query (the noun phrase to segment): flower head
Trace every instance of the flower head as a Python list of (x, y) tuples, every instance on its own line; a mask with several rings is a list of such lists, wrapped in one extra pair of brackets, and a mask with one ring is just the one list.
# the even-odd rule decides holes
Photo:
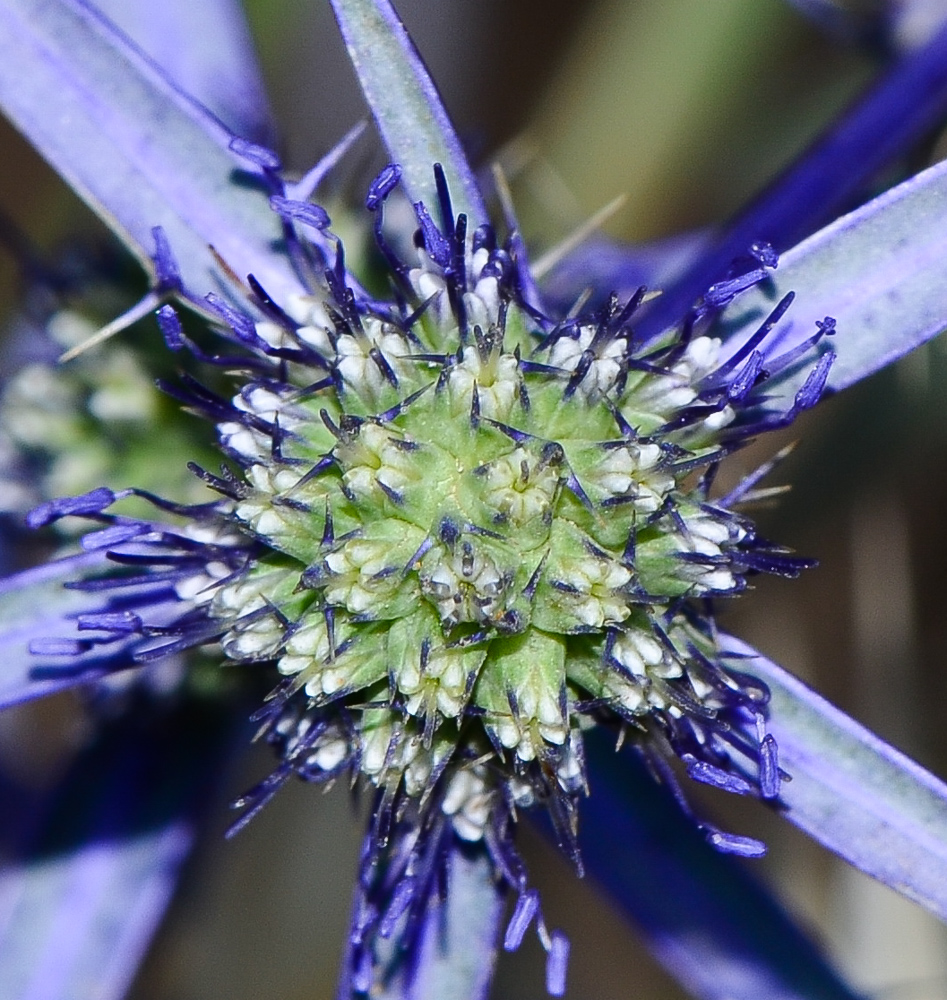
[[(809, 563), (758, 537), (751, 522), (710, 493), (717, 464), (752, 433), (787, 422), (817, 399), (834, 355), (817, 346), (834, 324), (828, 319), (800, 346), (786, 352), (771, 332), (792, 301), (788, 295), (743, 343), (726, 345), (707, 332), (708, 316), (778, 263), (770, 248), (759, 246), (694, 307), (677, 329), (647, 341), (634, 331), (645, 288), (623, 303), (613, 296), (599, 309), (546, 317), (523, 300), (525, 260), (487, 224), (470, 234), (465, 214), (455, 215), (442, 169), (435, 163), (438, 219), (418, 202), (413, 242), (414, 259), (400, 260), (385, 229), (382, 214), (401, 172), (392, 164), (373, 183), (366, 202), (395, 295), (383, 301), (366, 293), (349, 270), (328, 216), (319, 206), (275, 195), (272, 202), (312, 270), (308, 292), (277, 303), (253, 278), (239, 307), (209, 295), (227, 337), (244, 348), (249, 371), (230, 400), (191, 380), (171, 391), (216, 422), (221, 447), (240, 472), (195, 472), (224, 499), (190, 508), (154, 500), (190, 521), (177, 531), (104, 513), (114, 497), (107, 490), (45, 505), (31, 515), (36, 524), (79, 513), (108, 522), (96, 545), (146, 573), (112, 581), (122, 594), (144, 584), (149, 610), (160, 581), (164, 621), (105, 609), (86, 623), (107, 642), (141, 636), (133, 655), (146, 659), (214, 639), (233, 661), (275, 663), (283, 678), (257, 716), (284, 761), (278, 774), (325, 782), (343, 774), (365, 779), (380, 795), (366, 864), (413, 843), (396, 867), (409, 882), (382, 880), (401, 908), (425, 903), (412, 872), (449, 831), (463, 842), (485, 842), (502, 876), (522, 894), (528, 890), (509, 837), (518, 810), (545, 805), (575, 863), (578, 802), (588, 789), (582, 733), (593, 724), (608, 724), (650, 758), (680, 757), (695, 780), (772, 799), (780, 787), (775, 744), (765, 727), (767, 691), (718, 649), (710, 601), (739, 593), (756, 571), (794, 576)], [(772, 412), (760, 387), (804, 363), (812, 367), (789, 412)], [(761, 854), (762, 844), (706, 827), (711, 843), (739, 854)], [(164, 305), (158, 316), (169, 345), (179, 349), (186, 340), (175, 311)], [(758, 763), (750, 776), (733, 770), (730, 752), (736, 745)], [(362, 930), (372, 932), (394, 902), (385, 898)], [(279, 779), (244, 799), (253, 808), (269, 797)], [(178, 602), (168, 621), (167, 587)]]

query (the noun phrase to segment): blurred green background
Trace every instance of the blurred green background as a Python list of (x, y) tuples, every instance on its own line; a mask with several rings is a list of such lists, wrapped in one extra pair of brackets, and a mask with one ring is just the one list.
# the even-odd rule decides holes
[[(875, 56), (828, 41), (782, 0), (395, 0), (478, 166), (499, 160), (510, 175), (524, 232), (537, 253), (547, 249), (618, 194), (628, 198), (604, 228), (613, 236), (636, 242), (721, 223), (791, 160), (880, 70)], [(750, 469), (788, 439), (802, 443), (770, 480), (794, 486), (776, 505), (756, 512), (763, 533), (819, 558), (821, 565), (798, 581), (766, 580), (725, 615), (723, 624), (802, 676), (852, 714), (941, 774), (947, 774), (947, 730), (941, 718), (947, 699), (945, 596), (947, 471), (946, 348), (937, 340), (900, 365), (818, 408), (778, 440), (768, 439), (734, 458), (735, 474)], [(360, 821), (347, 793), (291, 785), (234, 841), (224, 842), (228, 801), (269, 770), (269, 754), (259, 749), (229, 778), (201, 848), (188, 869), (170, 917), (132, 995), (137, 1000), (324, 998), (333, 996), (360, 838)], [(879, 999), (928, 1000), (947, 996), (947, 934), (916, 908), (842, 865), (759, 805), (693, 791), (696, 806), (720, 815), (724, 826), (767, 840), (771, 854), (750, 868), (772, 885), (858, 986)], [(251, 0), (248, 5), (289, 167), (302, 172), (366, 112), (324, 0)], [(573, 941), (568, 997), (606, 1000), (684, 997), (617, 912), (527, 825), (521, 841), (551, 924), (564, 927)], [(1, 125), (3, 211), (44, 248), (97, 225), (8, 126)], [(54, 774), (58, 748), (81, 739), (83, 722), (67, 696), (54, 705), (23, 710), (1, 724), (24, 739), (42, 722), (54, 735), (23, 764)], [(544, 997), (541, 949), (529, 936), (519, 954), (502, 957), (494, 996), (529, 999)], [(934, 135), (878, 183), (887, 183), (947, 152)], [(350, 189), (357, 197), (382, 155), (357, 157)], [(17, 288), (13, 260), (3, 256), (0, 293), (8, 308)], [(129, 335), (157, 336), (142, 325)]]

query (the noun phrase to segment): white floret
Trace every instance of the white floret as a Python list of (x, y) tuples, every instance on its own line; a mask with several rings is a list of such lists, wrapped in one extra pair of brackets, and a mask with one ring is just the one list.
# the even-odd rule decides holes
[(570, 610), (583, 624), (595, 628), (624, 620), (630, 612), (625, 597), (617, 591), (631, 581), (632, 573), (628, 568), (615, 561), (589, 558), (572, 562), (561, 575), (562, 581), (577, 592), (570, 595)]
[(451, 778), (441, 806), (443, 812), (451, 818), (453, 827), (458, 836), (469, 842), (476, 842), (482, 839), (492, 809), (494, 797), (483, 778), (469, 769), (463, 769), (456, 772)]
[(481, 416), (486, 418), (503, 420), (508, 419), (519, 392), (519, 380), (518, 361), (514, 355), (501, 353), (493, 349), (486, 358), (482, 358), (478, 346), (469, 346), (463, 349), (459, 363), (450, 369), (448, 383), (452, 396), (463, 410), (470, 410), (473, 390), (476, 385)]
[[(606, 341), (598, 350), (579, 386), (577, 391), (589, 401), (600, 399), (614, 387), (622, 370), (622, 363), (627, 353), (627, 342), (623, 337)], [(574, 372), (586, 350), (591, 347), (597, 328), (593, 326), (582, 326), (576, 337), (564, 336), (555, 341), (549, 354), (549, 363), (565, 371)]]

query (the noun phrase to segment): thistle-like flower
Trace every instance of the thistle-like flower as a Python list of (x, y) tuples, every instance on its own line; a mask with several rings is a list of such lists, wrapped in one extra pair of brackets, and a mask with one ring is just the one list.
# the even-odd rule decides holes
[[(277, 303), (253, 278), (240, 307), (210, 295), (227, 337), (243, 348), (250, 373), (229, 401), (190, 380), (171, 391), (216, 422), (221, 447), (240, 473), (193, 470), (224, 499), (195, 508), (154, 501), (187, 519), (179, 531), (103, 512), (115, 498), (107, 489), (41, 506), (30, 516), (34, 525), (81, 513), (109, 525), (85, 543), (140, 571), (95, 584), (120, 596), (82, 624), (105, 641), (140, 633), (135, 656), (147, 659), (212, 639), (236, 662), (275, 662), (283, 678), (257, 716), (284, 761), (276, 777), (245, 798), (249, 816), (290, 772), (315, 781), (359, 775), (378, 791), (366, 862), (364, 941), (403, 912), (417, 924), (427, 903), (416, 868), (434, 878), (439, 861), (428, 845), (447, 836), (486, 844), (499, 874), (535, 909), (510, 838), (518, 810), (543, 804), (577, 866), (577, 806), (587, 788), (582, 731), (601, 722), (635, 744), (658, 769), (675, 753), (696, 780), (773, 799), (781, 782), (775, 740), (765, 732), (767, 690), (717, 648), (711, 601), (738, 593), (753, 572), (795, 575), (809, 563), (758, 537), (750, 520), (732, 509), (750, 486), (715, 499), (711, 488), (719, 461), (752, 434), (787, 422), (818, 399), (834, 355), (816, 345), (835, 324), (827, 318), (803, 344), (787, 351), (771, 333), (792, 302), (788, 295), (743, 343), (725, 345), (707, 333), (708, 316), (778, 263), (769, 246), (758, 246), (667, 335), (646, 342), (634, 330), (646, 290), (588, 313), (579, 306), (563, 317), (542, 316), (525, 301), (526, 262), (486, 224), (469, 233), (466, 215), (454, 214), (443, 170), (434, 163), (438, 205), (415, 204), (414, 257), (403, 261), (392, 245), (412, 244), (411, 233), (387, 237), (382, 213), (401, 176), (393, 163), (373, 181), (366, 203), (395, 295), (388, 301), (370, 296), (346, 269), (343, 248), (320, 206), (275, 195), (271, 201), (312, 273), (312, 292)], [(812, 367), (789, 412), (769, 412), (761, 385), (805, 364)], [(764, 851), (758, 841), (706, 828), (719, 849), (752, 856)], [(184, 347), (184, 331), (171, 305), (157, 314), (170, 347)], [(562, 948), (542, 929), (551, 957), (550, 983), (558, 993)], [(740, 773), (729, 763), (735, 746), (757, 763), (752, 773)], [(172, 584), (176, 606), (161, 587), (160, 620), (151, 620), (157, 582)], [(162, 235), (157, 232), (159, 266), (174, 270)], [(128, 586), (144, 589), (144, 605), (129, 611)], [(36, 651), (70, 653), (87, 647), (40, 643)], [(240, 143), (241, 153), (262, 162), (268, 152)], [(401, 879), (391, 879), (392, 842)], [(380, 886), (368, 876), (378, 867), (386, 874)]]
[[(210, 432), (203, 441), (196, 431), (205, 429), (195, 420), (181, 421), (179, 407), (155, 386), (155, 375), (172, 376), (175, 360), (152, 339), (112, 345), (107, 353), (84, 354), (67, 367), (55, 364), (57, 355), (88, 340), (122, 306), (127, 306), (126, 277), (107, 254), (86, 246), (86, 272), (62, 277), (53, 264), (32, 312), (31, 322), (13, 333), (14, 351), (27, 357), (3, 386), (0, 401), (0, 454), (11, 456), (4, 469), (4, 488), (0, 495), (0, 511), (22, 513), (45, 497), (88, 491), (105, 482), (133, 482), (142, 487), (161, 490), (163, 495), (194, 501), (210, 498), (207, 489), (185, 469), (188, 460), (213, 458)], [(161, 438), (163, 463), (150, 461), (149, 445), (157, 431)]]
[[(844, 387), (939, 329), (944, 296), (913, 287), (894, 324), (870, 267), (852, 292), (838, 259), (874, 258), (892, 241), (922, 274), (944, 255), (917, 235), (916, 218), (941, 206), (943, 172), (931, 171), (789, 254), (790, 284), (769, 244), (737, 242), (743, 256), (698, 262), (718, 279), (698, 296), (685, 280), (674, 291), (686, 303), (672, 323), (644, 287), (624, 298), (602, 282), (559, 312), (538, 295), (522, 239), (503, 191), (504, 227), (488, 224), (480, 193), (425, 70), (387, 0), (333, 0), (333, 6), (391, 159), (369, 188), (362, 222), (334, 224), (312, 195), (343, 147), (299, 181), (288, 182), (270, 149), (233, 136), (82, 2), (52, 8), (19, 0), (30, 16), (4, 14), (9, 30), (58, 51), (66, 35), (97, 72), (102, 51), (123, 56), (115, 71), (135, 97), (108, 126), (120, 152), (114, 178), (82, 146), (78, 176), (144, 248), (153, 234), (153, 288), (128, 316), (155, 308), (166, 344), (186, 360), (187, 373), (162, 380), (165, 392), (213, 423), (226, 466), (192, 465), (193, 481), (218, 495), (200, 504), (146, 481), (143, 489), (96, 488), (39, 506), (27, 519), (35, 527), (76, 515), (97, 523), (77, 555), (2, 584), (26, 593), (75, 567), (83, 576), (47, 620), (17, 624), (41, 667), (19, 680), (28, 695), (211, 644), (250, 675), (277, 681), (255, 718), (280, 760), (272, 775), (242, 798), (237, 830), (291, 777), (328, 784), (341, 777), (373, 796), (340, 995), (422, 993), (414, 976), (445, 941), (467, 996), (481, 995), (498, 938), (498, 886), (516, 897), (503, 944), (513, 950), (534, 921), (548, 956), (547, 986), (563, 993), (568, 942), (546, 925), (514, 842), (515, 821), (527, 809), (546, 809), (562, 847), (581, 870), (577, 832), (584, 798), (597, 784), (586, 766), (586, 734), (595, 726), (636, 751), (653, 774), (676, 789), (676, 775), (768, 800), (859, 865), (935, 906), (944, 906), (935, 833), (946, 790), (762, 659), (717, 633), (714, 610), (758, 572), (796, 576), (809, 562), (760, 537), (743, 510), (772, 461), (726, 492), (714, 487), (718, 464), (750, 438), (788, 423), (830, 388)], [(68, 73), (30, 99), (30, 111), (66, 96), (59, 123), (85, 122), (98, 136), (97, 87)], [(468, 918), (488, 925), (470, 963), (445, 915), (473, 868), (487, 873)], [(706, 841), (724, 853), (759, 856), (762, 843), (695, 820)], [(168, 303), (176, 298), (215, 315), (216, 348)], [(18, 110), (21, 79), (1, 69), (0, 93)], [(372, 260), (355, 239), (345, 249), (338, 232), (374, 233)], [(874, 790), (888, 774), (900, 791), (874, 811)], [(35, 124), (38, 140), (55, 160), (65, 140)], [(841, 330), (861, 333), (829, 349), (838, 293)], [(124, 198), (129, 175), (145, 188), (144, 209)], [(818, 293), (800, 314), (789, 288)], [(96, 394), (104, 370), (93, 369), (80, 391)], [(807, 737), (830, 750), (814, 763)], [(232, 152), (247, 168), (232, 185)]]

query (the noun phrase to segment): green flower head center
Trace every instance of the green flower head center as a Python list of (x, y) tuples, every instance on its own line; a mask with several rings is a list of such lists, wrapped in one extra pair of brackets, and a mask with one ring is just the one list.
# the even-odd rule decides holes
[[(679, 711), (666, 681), (687, 672), (691, 650), (708, 642), (675, 608), (682, 598), (733, 591), (743, 583), (732, 567), (732, 553), (749, 532), (743, 521), (706, 503), (693, 482), (695, 468), (718, 454), (718, 430), (733, 417), (727, 406), (678, 426), (673, 419), (696, 400), (694, 385), (718, 364), (719, 342), (698, 336), (663, 367), (630, 361), (627, 337), (598, 322), (574, 323), (545, 336), (514, 302), (502, 301), (495, 278), (482, 277), (464, 297), (469, 333), (462, 334), (435, 267), (411, 274), (421, 300), (436, 296), (410, 328), (369, 311), (343, 319), (315, 298), (291, 303), (298, 338), (331, 359), (328, 376), (314, 384), (310, 370), (289, 373), (300, 391), (257, 383), (244, 390), (234, 404), (257, 420), (222, 424), (222, 442), (247, 465), (248, 486), (233, 515), (271, 551), (214, 596), (213, 613), (232, 623), (223, 646), (236, 659), (275, 658), (288, 683), (318, 705), (343, 698), (362, 707), (361, 769), (380, 781), (426, 754), (418, 786), (439, 753), (450, 753), (461, 731), (470, 748), (510, 755), (515, 767), (537, 759), (561, 762), (571, 728), (580, 725), (581, 705), (594, 700), (633, 718), (657, 710)], [(692, 677), (691, 690), (713, 701), (711, 689)], [(403, 733), (399, 752), (392, 752), (393, 731)], [(260, 323), (262, 337), (277, 335)]]

